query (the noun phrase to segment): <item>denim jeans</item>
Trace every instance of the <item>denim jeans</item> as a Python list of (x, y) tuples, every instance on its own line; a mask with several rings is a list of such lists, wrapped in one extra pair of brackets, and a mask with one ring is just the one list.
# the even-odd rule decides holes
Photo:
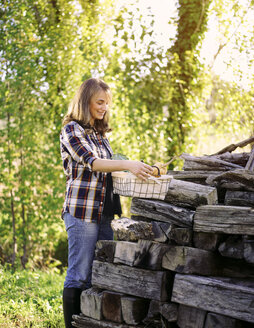
[(113, 218), (102, 216), (100, 223), (86, 222), (74, 217), (70, 213), (65, 213), (63, 218), (64, 218), (65, 225), (68, 236), (68, 266), (67, 273), (64, 284), (64, 288), (77, 288), (86, 289), (91, 287), (91, 280), (92, 264), (94, 257), (95, 248), (97, 240), (113, 240), (113, 231), (111, 227), (111, 222)]

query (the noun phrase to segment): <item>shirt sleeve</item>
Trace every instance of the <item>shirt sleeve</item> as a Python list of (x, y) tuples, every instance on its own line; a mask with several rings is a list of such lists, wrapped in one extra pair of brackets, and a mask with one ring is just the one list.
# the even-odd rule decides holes
[(86, 165), (91, 172), (92, 170), (92, 164), (94, 160), (99, 158), (95, 156), (89, 143), (84, 137), (84, 136), (78, 125), (79, 124), (73, 123), (75, 124), (68, 124), (63, 127), (61, 133), (61, 141), (62, 143), (66, 148), (71, 156), (75, 161), (84, 165), (85, 167)]

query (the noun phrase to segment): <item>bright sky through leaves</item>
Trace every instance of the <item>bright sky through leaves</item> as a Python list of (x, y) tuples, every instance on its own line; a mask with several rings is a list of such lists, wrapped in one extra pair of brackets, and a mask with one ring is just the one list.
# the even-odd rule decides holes
[[(251, 47), (253, 52), (253, 44), (251, 45), (253, 34), (253, 24), (254, 10), (250, 4), (250, 0), (242, 0), (241, 3), (245, 11), (239, 13), (239, 17), (233, 18), (233, 11), (223, 12), (224, 18), (232, 22), (227, 29), (228, 38), (223, 35), (223, 29), (214, 12), (209, 16), (208, 29), (200, 53), (201, 61), (208, 66), (212, 66), (212, 71), (216, 74), (220, 75), (223, 79), (230, 81), (234, 81), (246, 87), (253, 82), (254, 66), (252, 60), (254, 53), (251, 52)], [(172, 24), (167, 24), (171, 20), (177, 18), (177, 1), (173, 0), (161, 0), (157, 1), (151, 0), (138, 0), (135, 5), (145, 17), (149, 12), (153, 14), (155, 19), (154, 25), (154, 29), (156, 36), (156, 41), (158, 45), (167, 48), (171, 45), (170, 41), (175, 37), (176, 30), (176, 26)], [(248, 37), (250, 41), (250, 51), (249, 55), (241, 51), (240, 40), (241, 37), (245, 40), (241, 42), (248, 42)], [(117, 0), (118, 6), (136, 3), (134, 0)], [(220, 46), (225, 44), (214, 62), (213, 60)], [(239, 71), (244, 73), (239, 75)]]

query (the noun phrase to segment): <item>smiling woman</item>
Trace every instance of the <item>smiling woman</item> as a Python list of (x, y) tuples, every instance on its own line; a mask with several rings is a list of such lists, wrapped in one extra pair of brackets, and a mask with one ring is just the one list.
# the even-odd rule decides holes
[(109, 87), (103, 80), (92, 78), (83, 82), (70, 105), (68, 112), (63, 121), (63, 127), (60, 134), (61, 154), (66, 180), (66, 194), (62, 214), (68, 236), (68, 268), (63, 290), (63, 304), (65, 323), (66, 328), (71, 327), (72, 315), (80, 313), (80, 297), (81, 291), (91, 287), (91, 269), (94, 256), (95, 247), (97, 240), (113, 240), (113, 234), (111, 223), (115, 214), (121, 216), (121, 208), (119, 195), (113, 194), (113, 186), (111, 172), (128, 170), (145, 181), (153, 171), (152, 167), (142, 162), (126, 160), (112, 160), (113, 152), (105, 133), (109, 131), (109, 105), (111, 101), (111, 92)]
[(108, 110), (109, 102), (110, 101), (109, 96), (105, 91), (101, 90), (92, 97), (90, 104), (90, 111), (91, 117), (90, 122), (91, 126), (93, 126), (96, 119), (101, 121)]

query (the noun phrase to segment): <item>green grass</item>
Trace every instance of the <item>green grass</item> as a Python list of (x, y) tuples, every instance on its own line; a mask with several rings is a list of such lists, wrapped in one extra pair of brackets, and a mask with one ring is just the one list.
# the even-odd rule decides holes
[(64, 274), (60, 274), (53, 271), (36, 271), (18, 270), (14, 272), (0, 266), (0, 327), (4, 328), (23, 327), (21, 328), (33, 327), (62, 328), (64, 327), (62, 307), (62, 293), (64, 277)]

